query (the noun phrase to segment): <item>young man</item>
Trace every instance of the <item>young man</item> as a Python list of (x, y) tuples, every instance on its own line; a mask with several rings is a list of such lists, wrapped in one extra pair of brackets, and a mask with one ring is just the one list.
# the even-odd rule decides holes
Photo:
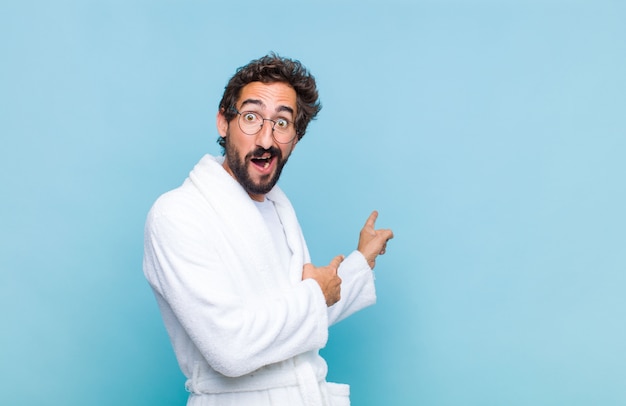
[(180, 187), (161, 196), (148, 214), (145, 235), (144, 272), (154, 292), (189, 392), (188, 405), (349, 405), (349, 386), (325, 382), (327, 365), (317, 352), (326, 345), (330, 325), (375, 302), (375, 292), (372, 269), (378, 255), (385, 252), (387, 241), (394, 236), (391, 230), (375, 230), (376, 212), (371, 214), (361, 231), (357, 250), (346, 257), (338, 256), (327, 265), (319, 267), (311, 264), (306, 244), (293, 208), (276, 183), (287, 160), (320, 108), (315, 80), (299, 62), (272, 54), (251, 62), (238, 70), (226, 87), (217, 115), (218, 140), (224, 151), (224, 157), (203, 156)]

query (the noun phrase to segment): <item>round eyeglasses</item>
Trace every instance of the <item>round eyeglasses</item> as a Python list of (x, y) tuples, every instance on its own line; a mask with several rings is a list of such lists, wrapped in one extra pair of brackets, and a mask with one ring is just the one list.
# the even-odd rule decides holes
[(275, 141), (282, 144), (290, 143), (296, 136), (295, 126), (293, 122), (283, 118), (279, 118), (275, 120), (264, 118), (259, 113), (252, 111), (239, 112), (236, 108), (231, 108), (238, 116), (238, 124), (242, 132), (248, 135), (255, 135), (261, 130), (265, 122), (268, 121), (272, 123), (272, 136)]

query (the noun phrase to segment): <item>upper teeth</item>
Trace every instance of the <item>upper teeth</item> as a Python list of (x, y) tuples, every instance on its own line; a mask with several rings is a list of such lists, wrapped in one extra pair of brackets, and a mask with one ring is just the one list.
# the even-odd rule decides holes
[(272, 157), (270, 156), (266, 157), (258, 157), (253, 159), (259, 162), (259, 163), (263, 162), (263, 167), (266, 168), (270, 165), (270, 162)]

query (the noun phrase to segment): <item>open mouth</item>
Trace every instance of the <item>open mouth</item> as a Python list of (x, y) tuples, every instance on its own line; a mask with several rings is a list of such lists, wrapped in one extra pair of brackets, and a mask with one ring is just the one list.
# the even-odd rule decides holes
[(263, 156), (259, 157), (254, 157), (250, 159), (253, 164), (261, 169), (267, 169), (271, 164), (274, 158), (274, 155), (270, 154), (264, 154)]

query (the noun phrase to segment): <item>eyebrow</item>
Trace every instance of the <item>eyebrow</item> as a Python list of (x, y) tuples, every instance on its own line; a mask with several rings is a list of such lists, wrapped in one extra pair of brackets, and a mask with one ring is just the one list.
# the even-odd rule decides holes
[[(261, 100), (255, 99), (247, 99), (242, 102), (241, 106), (242, 110), (246, 104), (252, 104), (257, 106), (264, 107), (265, 105)], [(281, 105), (277, 107), (276, 112), (288, 112), (292, 114), (293, 117), (294, 113), (294, 110), (291, 106)]]

